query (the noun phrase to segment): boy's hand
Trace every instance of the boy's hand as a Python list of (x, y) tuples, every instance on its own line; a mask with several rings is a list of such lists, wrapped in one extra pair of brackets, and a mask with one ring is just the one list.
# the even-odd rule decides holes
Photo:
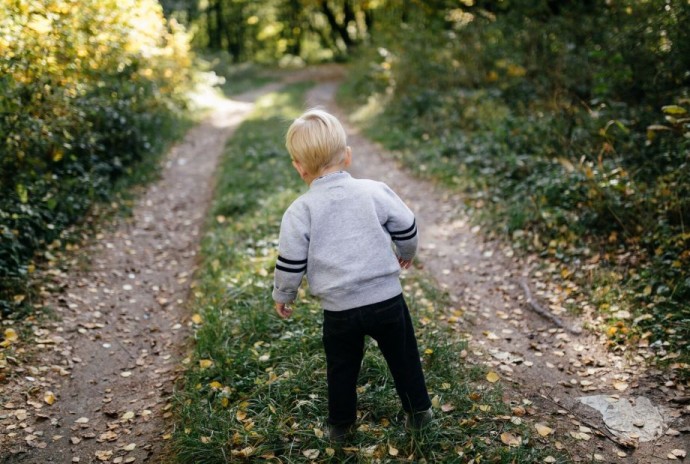
[(284, 319), (288, 318), (292, 314), (293, 310), (291, 307), (284, 303), (277, 303), (276, 301), (275, 305), (275, 309), (278, 316)]
[(398, 260), (399, 263), (402, 269), (409, 269), (412, 263), (412, 260), (406, 260), (399, 257)]

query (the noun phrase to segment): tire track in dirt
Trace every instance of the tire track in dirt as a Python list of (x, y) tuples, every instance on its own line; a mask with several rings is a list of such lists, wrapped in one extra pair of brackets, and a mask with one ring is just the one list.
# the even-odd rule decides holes
[[(131, 216), (118, 221), (99, 234), (78, 254), (89, 263), (85, 269), (74, 266), (48, 276), (62, 291), (46, 295), (44, 305), (53, 309), (58, 321), (29, 327), (36, 338), (35, 346), (27, 348), (30, 364), (18, 366), (0, 394), (0, 462), (12, 463), (85, 462), (164, 462), (165, 435), (170, 433), (170, 398), (181, 364), (189, 316), (184, 308), (197, 259), (197, 252), (205, 216), (213, 191), (215, 167), (228, 139), (251, 110), (257, 97), (279, 88), (282, 84), (274, 83), (231, 100), (215, 96), (211, 114), (168, 153), (159, 180), (147, 188), (134, 204)], [(56, 400), (51, 406), (45, 403), (46, 392), (52, 392)]]
[[(576, 462), (612, 462), (650, 464), (669, 462), (667, 455), (673, 449), (688, 449), (688, 418), (690, 408), (672, 402), (688, 398), (683, 386), (673, 382), (673, 387), (663, 386), (669, 379), (664, 373), (647, 367), (644, 357), (635, 352), (625, 355), (607, 350), (603, 338), (589, 332), (571, 333), (532, 311), (526, 301), (522, 283), (528, 283), (536, 297), (543, 300), (549, 297), (564, 301), (568, 298), (566, 290), (549, 283), (538, 269), (540, 263), (537, 257), (518, 258), (509, 244), (489, 241), (481, 228), (471, 224), (461, 196), (442, 189), (408, 174), (381, 147), (362, 136), (347, 121), (347, 116), (333, 103), (338, 81), (318, 84), (308, 95), (307, 105), (324, 107), (338, 116), (346, 125), (348, 141), (353, 151), (353, 164), (350, 170), (354, 177), (366, 177), (386, 182), (409, 204), (417, 216), (421, 238), (419, 260), (442, 288), (448, 291), (454, 306), (444, 315), (451, 330), (459, 332), (470, 341), (470, 362), (483, 363), (501, 375), (508, 400), (525, 407), (528, 421), (545, 423), (557, 431), (547, 438), (554, 446), (566, 448)], [(639, 395), (651, 398), (665, 418), (664, 435), (653, 441), (640, 443), (637, 449), (623, 449), (603, 422), (600, 414), (579, 402), (577, 398), (589, 395), (609, 395), (614, 398), (635, 400)], [(574, 328), (582, 322), (565, 318), (566, 324)], [(533, 440), (547, 441), (533, 430)], [(641, 430), (651, 424), (638, 424)]]

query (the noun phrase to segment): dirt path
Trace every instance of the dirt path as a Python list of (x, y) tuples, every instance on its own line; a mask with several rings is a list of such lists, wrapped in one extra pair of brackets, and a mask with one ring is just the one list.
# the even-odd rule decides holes
[(257, 96), (280, 87), (274, 84), (232, 100), (220, 98), (207, 102), (213, 108), (210, 116), (187, 134), (186, 138), (172, 149), (166, 159), (161, 179), (149, 188), (133, 207), (133, 214), (97, 236), (80, 254), (88, 259), (87, 269), (71, 268), (50, 276), (62, 292), (48, 295), (44, 305), (54, 310), (57, 321), (44, 326), (29, 326), (37, 340), (35, 346), (25, 348), (24, 357), (30, 357), (30, 362), (12, 369), (15, 375), (0, 387), (0, 462), (15, 463), (163, 462), (161, 455), (170, 427), (169, 412), (173, 382), (179, 369), (189, 316), (184, 308), (196, 262), (196, 254), (206, 210), (212, 196), (213, 172), (227, 140), (250, 111)]
[[(515, 257), (509, 245), (487, 241), (485, 232), (471, 225), (461, 198), (411, 176), (401, 169), (383, 149), (362, 137), (353, 127), (348, 126), (348, 141), (353, 150), (352, 176), (372, 178), (386, 182), (407, 202), (417, 215), (421, 239), (420, 261), (442, 287), (448, 291), (454, 305), (445, 316), (452, 328), (470, 339), (471, 361), (487, 364), (502, 377), (509, 399), (517, 405), (527, 406), (528, 419), (546, 424), (557, 431), (547, 438), (558, 447), (566, 447), (577, 462), (618, 462), (648, 464), (669, 462), (668, 454), (674, 449), (690, 450), (689, 408), (680, 404), (689, 398), (683, 387), (653, 369), (647, 369), (639, 353), (615, 354), (605, 349), (605, 341), (587, 332), (576, 334), (558, 327), (534, 312), (526, 302), (522, 282), (526, 282), (534, 295), (545, 306), (567, 300), (566, 290), (533, 278), (535, 263)], [(665, 423), (658, 439), (639, 443), (638, 449), (623, 449), (613, 441), (620, 441), (605, 426), (599, 413), (578, 401), (581, 396), (603, 395), (640, 404), (639, 396), (646, 396), (659, 408)], [(347, 118), (333, 103), (337, 82), (319, 84), (308, 95), (308, 106), (325, 106), (346, 122)], [(630, 432), (642, 435), (654, 432), (654, 415), (644, 411), (637, 416)], [(576, 327), (579, 321), (565, 321), (571, 327)]]

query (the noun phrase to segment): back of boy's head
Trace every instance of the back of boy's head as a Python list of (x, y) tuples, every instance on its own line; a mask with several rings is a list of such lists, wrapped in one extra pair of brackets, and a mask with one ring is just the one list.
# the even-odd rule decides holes
[(317, 174), (323, 169), (334, 165), (344, 160), (346, 149), (346, 135), (343, 127), (336, 117), (320, 109), (311, 109), (303, 114), (292, 123), (286, 134), (286, 146), (292, 158), (297, 161), (311, 174)]

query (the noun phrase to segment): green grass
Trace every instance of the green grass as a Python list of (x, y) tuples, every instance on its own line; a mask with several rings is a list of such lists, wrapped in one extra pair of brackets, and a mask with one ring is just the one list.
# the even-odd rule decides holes
[[(226, 150), (202, 248), (202, 260), (194, 288), (193, 317), (195, 331), (193, 351), (188, 358), (185, 379), (175, 395), (176, 425), (172, 440), (178, 462), (213, 463), (252, 461), (275, 456), (282, 462), (361, 462), (410, 460), (416, 462), (465, 462), (482, 457), (482, 462), (540, 462), (549, 451), (528, 428), (511, 423), (510, 405), (503, 402), (500, 381), (494, 385), (486, 381), (483, 369), (465, 363), (461, 354), (466, 344), (441, 322), (449, 306), (447, 296), (430, 285), (427, 277), (416, 271), (405, 276), (404, 287), (416, 325), (425, 373), (437, 416), (429, 431), (411, 436), (403, 428), (404, 417), (383, 358), (373, 345), (368, 345), (360, 376), (358, 429), (348, 446), (336, 450), (327, 439), (327, 405), (325, 361), (321, 340), (322, 315), (318, 303), (303, 293), (290, 320), (282, 320), (274, 314), (271, 293), (279, 224), (284, 209), (306, 188), (290, 166), (290, 159), (283, 147), (283, 137), (290, 120), (300, 113), (307, 84), (299, 84), (262, 98), (252, 116), (239, 127)], [(523, 438), (523, 445), (511, 448), (502, 444), (499, 435), (507, 430)]]

